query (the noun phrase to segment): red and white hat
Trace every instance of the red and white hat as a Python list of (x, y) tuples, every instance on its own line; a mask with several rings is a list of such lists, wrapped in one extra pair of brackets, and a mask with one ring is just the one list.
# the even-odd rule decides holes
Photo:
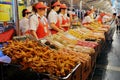
[(102, 17), (106, 14), (103, 12), (99, 14), (101, 15), (99, 16), (103, 16)]
[(43, 8), (50, 8), (48, 7), (46, 5), (45, 6), (43, 2), (38, 2), (40, 3), (37, 3), (35, 7), (36, 9)]
[(61, 3), (60, 8), (67, 9), (67, 8), (66, 4), (62, 4)]
[(56, 2), (51, 6), (60, 6), (61, 5), (60, 1), (58, 1)]

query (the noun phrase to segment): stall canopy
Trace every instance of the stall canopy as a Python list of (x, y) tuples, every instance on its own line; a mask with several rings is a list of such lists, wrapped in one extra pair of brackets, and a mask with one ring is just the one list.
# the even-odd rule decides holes
[[(115, 12), (120, 13), (120, 0), (59, 0), (60, 1), (63, 3), (66, 3), (68, 7), (72, 7), (71, 6), (73, 7), (71, 8), (80, 9), (80, 2), (82, 1), (82, 8), (83, 10), (87, 10), (91, 8), (92, 7), (97, 9), (101, 11), (109, 12), (110, 13), (114, 13)], [(49, 4), (47, 5), (50, 5), (50, 2), (54, 0), (29, 0), (27, 1), (32, 1), (33, 3), (41, 1), (43, 1)]]
[[(111, 13), (115, 12), (115, 8), (113, 8), (113, 5), (111, 1), (112, 1), (112, 0), (73, 0), (73, 7), (79, 9), (80, 7), (80, 2), (82, 1), (82, 9), (87, 10), (91, 8), (92, 7), (93, 7), (102, 11), (103, 11)], [(61, 0), (59, 1), (63, 1), (69, 4), (70, 5), (72, 0)], [(115, 1), (119, 2), (120, 0), (113, 0), (114, 1)], [(118, 9), (119, 9), (119, 7), (115, 7)], [(119, 4), (119, 3), (118, 2), (118, 4)]]

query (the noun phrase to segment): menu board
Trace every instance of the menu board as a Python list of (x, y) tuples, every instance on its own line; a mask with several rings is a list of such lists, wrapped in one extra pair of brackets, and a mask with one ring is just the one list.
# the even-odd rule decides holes
[(11, 2), (13, 0), (3, 0), (6, 1)]
[(10, 5), (0, 4), (0, 14), (1, 18), (0, 16), (0, 21), (10, 21), (10, 19), (12, 15), (12, 6)]
[[(14, 13), (12, 11), (12, 0), (0, 0), (0, 22), (5, 21), (9, 21), (13, 20), (13, 15)], [(20, 20), (22, 17), (22, 10), (26, 8), (25, 7), (22, 0), (21, 1), (22, 3), (23, 4), (18, 6), (18, 11), (19, 13), (18, 12), (19, 16)]]

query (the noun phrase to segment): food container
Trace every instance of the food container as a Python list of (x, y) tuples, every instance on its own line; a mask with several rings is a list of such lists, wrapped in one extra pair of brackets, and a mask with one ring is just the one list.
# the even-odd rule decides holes
[(82, 80), (87, 80), (92, 70), (91, 65), (91, 59), (90, 58), (88, 62), (90, 62), (88, 64), (90, 65), (88, 66), (87, 67), (86, 69), (82, 68)]
[(13, 40), (25, 40), (29, 37), (25, 35), (23, 36), (17, 36), (13, 37)]
[(24, 41), (28, 39), (28, 40), (32, 40), (38, 42), (40, 44), (38, 45), (44, 46), (46, 46), (42, 44), (40, 40), (38, 40), (34, 37), (31, 35), (24, 35), (22, 36), (17, 36), (13, 37), (13, 40)]
[(31, 35), (25, 35), (21, 36), (17, 36), (13, 37), (13, 40), (27, 40), (25, 39), (33, 40), (37, 41), (37, 39)]
[(82, 72), (81, 69), (81, 65), (79, 64), (72, 70), (71, 74), (70, 72), (66, 77), (62, 77), (58, 79), (61, 80), (81, 80), (81, 75), (82, 77), (81, 72)]
[[(47, 75), (47, 79), (49, 77), (50, 80), (82, 80), (82, 68), (81, 64), (79, 64), (76, 66), (75, 67), (67, 76), (63, 77), (57, 77), (53, 75), (48, 74), (44, 74), (44, 73), (41, 75)], [(40, 74), (41, 74), (41, 73), (40, 72)], [(46, 78), (45, 77), (45, 79), (46, 79)]]

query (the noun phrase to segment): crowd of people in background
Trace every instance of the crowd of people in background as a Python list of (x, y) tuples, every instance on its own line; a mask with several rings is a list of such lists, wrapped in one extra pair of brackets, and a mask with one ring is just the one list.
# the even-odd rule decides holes
[(27, 33), (29, 28), (29, 18), (31, 13), (32, 12), (27, 9), (23, 9), (22, 14), (23, 17), (20, 21), (20, 33), (21, 35)]

